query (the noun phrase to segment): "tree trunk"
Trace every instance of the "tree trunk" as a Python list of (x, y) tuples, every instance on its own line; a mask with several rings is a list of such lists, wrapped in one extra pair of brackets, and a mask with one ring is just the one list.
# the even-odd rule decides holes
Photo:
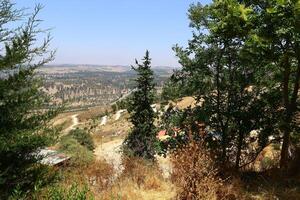
[(241, 152), (243, 139), (243, 135), (240, 131), (239, 134), (237, 148), (236, 160), (235, 165), (236, 170), (240, 169), (239, 168), (240, 162)]
[(290, 128), (293, 116), (296, 110), (296, 104), (298, 97), (299, 86), (300, 76), (300, 56), (298, 56), (297, 59), (298, 64), (297, 68), (296, 77), (295, 81), (292, 95), (291, 100), (292, 101), (288, 102), (288, 78), (286, 77), (289, 72), (289, 71), (285, 73), (284, 84), (284, 102), (286, 109), (286, 117), (285, 124), (283, 128), (283, 134), (284, 132), (281, 154), (280, 164), (280, 168), (285, 169), (287, 168), (288, 162), (288, 151), (290, 143)]
[(226, 160), (226, 152), (227, 136), (226, 131), (223, 124), (221, 114), (221, 100), (220, 81), (221, 63), (221, 62), (225, 48), (226, 48), (226, 43), (223, 49), (222, 48), (216, 65), (216, 73), (215, 77), (217, 92), (217, 120), (218, 118), (217, 129), (218, 131), (222, 130), (222, 140), (221, 144), (222, 152), (222, 162), (225, 162)]
[(290, 143), (290, 131), (288, 127), (286, 126), (283, 131), (284, 131), (283, 142), (281, 151), (280, 168), (283, 169), (287, 169), (288, 163), (288, 156), (289, 158), (288, 151)]
[(283, 142), (281, 151), (280, 166), (281, 169), (286, 169), (286, 168), (288, 164), (288, 151), (290, 140), (290, 128), (289, 130), (290, 124), (290, 114), (291, 114), (289, 98), (289, 83), (291, 70), (290, 67), (289, 58), (287, 54), (285, 54), (281, 64), (282, 68), (284, 68), (284, 75), (282, 84), (283, 96), (283, 103), (285, 110), (284, 116), (285, 115), (283, 123), (282, 131), (284, 135), (283, 136)]

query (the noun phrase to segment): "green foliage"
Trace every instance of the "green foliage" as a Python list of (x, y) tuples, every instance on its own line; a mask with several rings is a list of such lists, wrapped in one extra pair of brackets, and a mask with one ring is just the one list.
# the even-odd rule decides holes
[(80, 129), (76, 128), (78, 129), (72, 130), (69, 132), (69, 136), (70, 136), (76, 140), (77, 140), (77, 141), (80, 145), (85, 146), (88, 150), (93, 151), (95, 147), (93, 139), (90, 134), (85, 131), (85, 130)]
[(276, 166), (276, 162), (272, 159), (268, 157), (264, 157), (261, 161), (260, 166), (262, 170), (267, 170), (275, 167), (273, 166)]
[(46, 199), (53, 200), (92, 200), (94, 199), (92, 195), (89, 194), (89, 190), (87, 186), (81, 187), (75, 184), (74, 184), (69, 188), (63, 188), (62, 186), (58, 185), (51, 188), (50, 188)]
[(28, 181), (27, 184), (28, 184), (27, 188), (33, 188), (30, 190), (25, 190), (23, 185), (18, 185), (14, 187), (11, 193), (8, 198), (10, 200), (20, 200), (35, 199), (39, 199), (37, 196), (44, 188), (60, 179), (59, 174), (58, 172), (57, 174), (57, 170), (51, 167), (43, 165), (36, 165), (34, 171), (32, 171), (31, 175), (35, 177), (35, 178)]
[[(299, 24), (299, 11), (297, 1), (245, 1), (229, 0), (227, 1), (213, 1), (210, 5), (193, 4), (189, 10), (190, 26), (194, 29), (193, 36), (186, 49), (175, 45), (174, 49), (183, 68), (172, 75), (172, 85), (181, 88), (181, 92), (185, 92), (196, 97), (199, 103), (203, 102), (203, 106), (198, 106), (189, 113), (191, 120), (183, 120), (181, 128), (187, 133), (191, 132), (198, 135), (198, 130), (192, 130), (196, 121), (205, 123), (207, 128), (205, 140), (216, 135), (221, 136), (213, 143), (215, 153), (221, 161), (238, 168), (249, 162), (253, 161), (260, 151), (269, 143), (268, 136), (272, 135), (279, 140), (280, 135), (284, 135), (282, 153), (282, 158), (287, 157), (287, 149), (290, 143), (290, 133), (295, 131), (296, 127), (293, 120), (297, 107), (300, 73), (299, 32), (297, 28)], [(260, 144), (250, 150), (249, 145), (254, 140), (249, 137), (252, 130), (258, 130), (258, 136), (253, 139)]]
[(116, 103), (118, 110), (123, 109), (128, 109), (130, 100), (130, 96), (126, 98), (116, 102)]
[(131, 98), (129, 104), (128, 112), (130, 113), (130, 120), (133, 125), (133, 127), (124, 142), (123, 149), (126, 154), (141, 157), (147, 159), (154, 159), (155, 152), (157, 147), (156, 136), (156, 128), (154, 125), (154, 120), (156, 116), (151, 106), (154, 102), (154, 93), (153, 72), (150, 67), (151, 61), (149, 57), (149, 52), (146, 50), (146, 54), (143, 60), (143, 64), (139, 64), (137, 60), (136, 63), (137, 67), (131, 67), (137, 72), (136, 85), (136, 89), (133, 93)]
[(0, 33), (1, 37), (0, 41), (2, 49), (0, 59), (0, 160), (0, 198), (6, 198), (17, 185), (21, 191), (33, 190), (32, 185), (36, 180), (38, 172), (35, 167), (38, 160), (33, 154), (37, 149), (42, 148), (50, 144), (53, 138), (51, 133), (56, 131), (48, 131), (52, 128), (46, 126), (48, 121), (55, 116), (56, 111), (52, 110), (45, 110), (50, 99), (41, 90), (42, 82), (36, 75), (36, 69), (42, 66), (53, 59), (53, 52), (47, 51), (51, 37), (47, 36), (42, 44), (36, 44), (37, 38), (41, 37), (43, 33), (48, 32), (39, 29), (40, 21), (36, 18), (42, 6), (37, 6), (32, 15), (27, 15), (21, 10), (16, 9), (13, 3), (8, 0), (3, 0), (0, 4), (0, 27), (1, 25)]
[(161, 96), (161, 100), (164, 102), (168, 102), (170, 100), (175, 100), (179, 98), (184, 96), (188, 96), (188, 94), (184, 93), (184, 91), (180, 84), (177, 83), (172, 81), (172, 76), (171, 79), (164, 84)]
[(69, 136), (65, 136), (61, 138), (59, 145), (60, 150), (65, 153), (71, 156), (71, 164), (77, 166), (82, 166), (90, 164), (93, 160), (93, 152), (90, 151), (85, 147), (79, 144), (76, 139), (73, 138)]
[(111, 107), (114, 113), (117, 111), (117, 106), (118, 105), (114, 104), (112, 105), (111, 106)]
[(300, 77), (300, 48), (299, 44), (300, 40), (300, 31), (299, 33), (300, 18), (299, 1), (285, 1), (272, 0), (268, 1), (259, 1), (255, 2), (249, 1), (242, 1), (255, 9), (251, 16), (251, 20), (255, 27), (251, 33), (249, 39), (246, 44), (249, 55), (254, 59), (258, 59), (261, 61), (257, 63), (261, 72), (263, 72), (261, 77), (268, 77), (268, 79), (263, 79), (262, 83), (268, 90), (279, 93), (276, 99), (280, 99), (282, 100), (277, 108), (281, 110), (281, 111), (278, 115), (276, 124), (281, 135), (283, 135), (283, 143), (281, 153), (281, 168), (287, 168), (289, 159), (288, 149), (292, 142), (289, 137), (294, 137), (293, 132), (297, 132), (297, 126), (293, 120), (297, 111), (299, 83)]
[(252, 13), (251, 9), (235, 1), (216, 1), (208, 6), (192, 5), (189, 11), (189, 17), (191, 20), (191, 27), (197, 30), (198, 34), (194, 33), (193, 38), (186, 49), (181, 48), (177, 46), (174, 49), (182, 65), (182, 70), (175, 74), (173, 80), (178, 84), (182, 84), (182, 88), (188, 88), (189, 93), (197, 97), (198, 102), (202, 101), (204, 104), (193, 109), (182, 123), (191, 123), (183, 125), (186, 127), (191, 127), (189, 131), (198, 134), (197, 128), (191, 128), (196, 126), (195, 122), (201, 122), (206, 124), (209, 128), (208, 132), (215, 134), (220, 134), (220, 139), (215, 142), (214, 147), (215, 153), (219, 156), (219, 160), (223, 161), (227, 160), (234, 161), (237, 168), (240, 164), (240, 157), (241, 150), (247, 146), (245, 138), (249, 137), (251, 130), (260, 128), (259, 124), (262, 117), (260, 114), (265, 107), (260, 106), (261, 102), (257, 97), (260, 92), (259, 88), (253, 88), (251, 92), (247, 88), (256, 84), (254, 77), (255, 68), (247, 63), (244, 59), (243, 46), (252, 25), (248, 20), (250, 13)]

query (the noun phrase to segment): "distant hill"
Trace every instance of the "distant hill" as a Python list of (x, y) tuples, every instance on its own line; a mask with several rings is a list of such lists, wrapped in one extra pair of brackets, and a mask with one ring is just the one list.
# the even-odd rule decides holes
[[(135, 76), (135, 73), (130, 66), (123, 66), (119, 65), (115, 66), (107, 65), (78, 65), (66, 64), (64, 65), (48, 65), (43, 67), (38, 70), (39, 74), (44, 80), (44, 91), (53, 96), (53, 104), (64, 102), (69, 109), (83, 109), (89, 107), (107, 105), (123, 96), (127, 94), (134, 88), (134, 84), (133, 80)], [(158, 91), (162, 87), (164, 83), (173, 71), (172, 67), (157, 66), (152, 68), (155, 74), (155, 80)]]
[[(98, 65), (78, 64), (62, 64), (58, 65), (48, 65), (44, 66), (37, 71), (39, 71), (43, 73), (50, 74), (67, 73), (88, 72), (121, 72), (119, 73), (132, 71), (130, 66), (122, 65)], [(168, 66), (153, 66), (153, 71), (161, 75), (164, 74), (170, 74), (175, 68)]]

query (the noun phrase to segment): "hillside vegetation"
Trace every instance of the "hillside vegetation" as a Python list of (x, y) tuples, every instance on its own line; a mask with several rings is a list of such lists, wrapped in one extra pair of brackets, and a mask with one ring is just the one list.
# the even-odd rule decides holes
[(51, 37), (46, 35), (41, 45), (37, 40), (49, 31), (39, 29), (41, 21), (37, 18), (42, 6), (37, 5), (32, 14), (26, 14), (28, 10), (18, 9), (10, 0), (1, 0), (0, 5), (0, 44), (2, 48), (0, 59), (0, 199), (19, 200), (90, 200), (94, 199), (163, 200), (173, 199), (188, 200), (208, 199), (217, 200), (300, 199), (300, 102), (299, 98), (300, 76), (300, 0), (215, 0), (204, 6), (199, 3), (192, 4), (187, 12), (193, 34), (186, 47), (175, 45), (173, 49), (182, 67), (170, 73), (169, 69), (152, 68), (151, 53), (147, 50), (141, 61), (136, 60), (131, 70), (121, 66), (46, 66), (54, 57), (54, 51), (48, 51)]

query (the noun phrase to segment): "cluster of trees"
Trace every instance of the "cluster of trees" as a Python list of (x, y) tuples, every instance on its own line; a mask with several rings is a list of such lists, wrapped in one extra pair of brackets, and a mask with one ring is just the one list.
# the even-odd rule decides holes
[[(48, 126), (49, 120), (55, 116), (58, 110), (46, 110), (44, 109), (50, 99), (41, 91), (42, 82), (36, 75), (36, 69), (53, 59), (53, 52), (48, 50), (50, 39), (49, 35), (41, 44), (37, 44), (37, 39), (47, 32), (38, 28), (41, 21), (37, 19), (37, 15), (42, 7), (38, 5), (35, 9), (32, 15), (28, 15), (22, 10), (15, 9), (15, 5), (8, 0), (2, 0), (0, 3), (0, 44), (1, 48), (0, 55), (0, 199), (5, 199), (14, 192), (28, 192), (46, 179), (38, 179), (42, 173), (41, 166), (36, 163), (39, 159), (36, 155), (36, 151), (41, 148), (52, 143), (55, 131)], [(20, 27), (15, 25), (20, 23)]]
[(130, 95), (124, 99), (122, 99), (115, 102), (117, 103), (112, 104), (111, 107), (113, 111), (114, 112), (115, 112), (122, 109), (126, 109), (128, 108), (131, 96)]
[[(187, 110), (188, 114), (183, 115), (185, 119), (181, 120), (181, 124), (188, 122), (193, 128), (188, 130), (198, 134), (197, 126), (200, 122), (204, 123), (212, 136), (218, 136), (219, 140), (215, 141), (212, 146), (221, 162), (240, 168), (253, 161), (262, 149), (271, 143), (281, 144), (281, 150), (280, 167), (284, 169), (288, 167), (291, 155), (289, 150), (299, 144), (299, 121), (298, 125), (295, 116), (299, 110), (300, 55), (300, 0), (262, 0), (258, 1), (246, 0), (214, 0), (211, 4), (204, 6), (200, 4), (195, 4), (190, 7), (188, 14), (190, 21), (190, 26), (193, 30), (193, 36), (186, 48), (175, 46), (174, 49), (183, 68), (174, 73), (169, 83), (165, 88), (163, 93), (165, 97), (175, 98), (186, 95), (195, 96), (198, 101), (204, 103), (195, 108)], [(257, 145), (250, 146), (253, 141), (257, 141)], [(256, 134), (250, 134), (255, 130)]]
[[(193, 30), (193, 36), (186, 48), (175, 46), (174, 48), (182, 68), (174, 73), (165, 86), (162, 94), (163, 100), (175, 99), (187, 95), (196, 97), (199, 104), (195, 107), (180, 111), (169, 110), (169, 116), (164, 116), (166, 127), (174, 131), (175, 127), (186, 133), (182, 142), (193, 136), (197, 139), (204, 139), (217, 157), (220, 162), (233, 166), (238, 169), (254, 161), (261, 150), (271, 143), (281, 144), (280, 168), (288, 169), (293, 153), (290, 148), (299, 146), (299, 122), (295, 119), (299, 109), (300, 66), (300, 0), (214, 0), (211, 4), (204, 6), (197, 4), (192, 5), (189, 10), (190, 25)], [(0, 5), (0, 84), (0, 198), (7, 198), (14, 190), (29, 191), (35, 187), (38, 181), (44, 181), (40, 176), (41, 167), (38, 163), (37, 150), (54, 142), (55, 131), (49, 127), (49, 120), (55, 116), (57, 110), (46, 109), (49, 98), (41, 91), (42, 81), (36, 77), (36, 69), (53, 60), (53, 52), (48, 51), (50, 39), (49, 35), (41, 44), (36, 43), (44, 31), (39, 29), (39, 21), (36, 16), (42, 7), (37, 6), (33, 14), (29, 16), (22, 10), (17, 10), (9, 0), (1, 0)], [(128, 155), (138, 156), (153, 161), (158, 149), (155, 123), (156, 115), (151, 106), (156, 100), (154, 93), (154, 75), (151, 69), (151, 61), (148, 50), (141, 65), (138, 61), (133, 69), (137, 74), (135, 89), (130, 98), (119, 103), (118, 107), (126, 107), (131, 115), (130, 119), (133, 127), (124, 142), (123, 150)], [(90, 150), (94, 149), (92, 138), (83, 131), (75, 130), (69, 135), (76, 141)], [(206, 127), (206, 135), (199, 135), (200, 125), (203, 129), (203, 123)], [(16, 28), (14, 24), (22, 24)]]

